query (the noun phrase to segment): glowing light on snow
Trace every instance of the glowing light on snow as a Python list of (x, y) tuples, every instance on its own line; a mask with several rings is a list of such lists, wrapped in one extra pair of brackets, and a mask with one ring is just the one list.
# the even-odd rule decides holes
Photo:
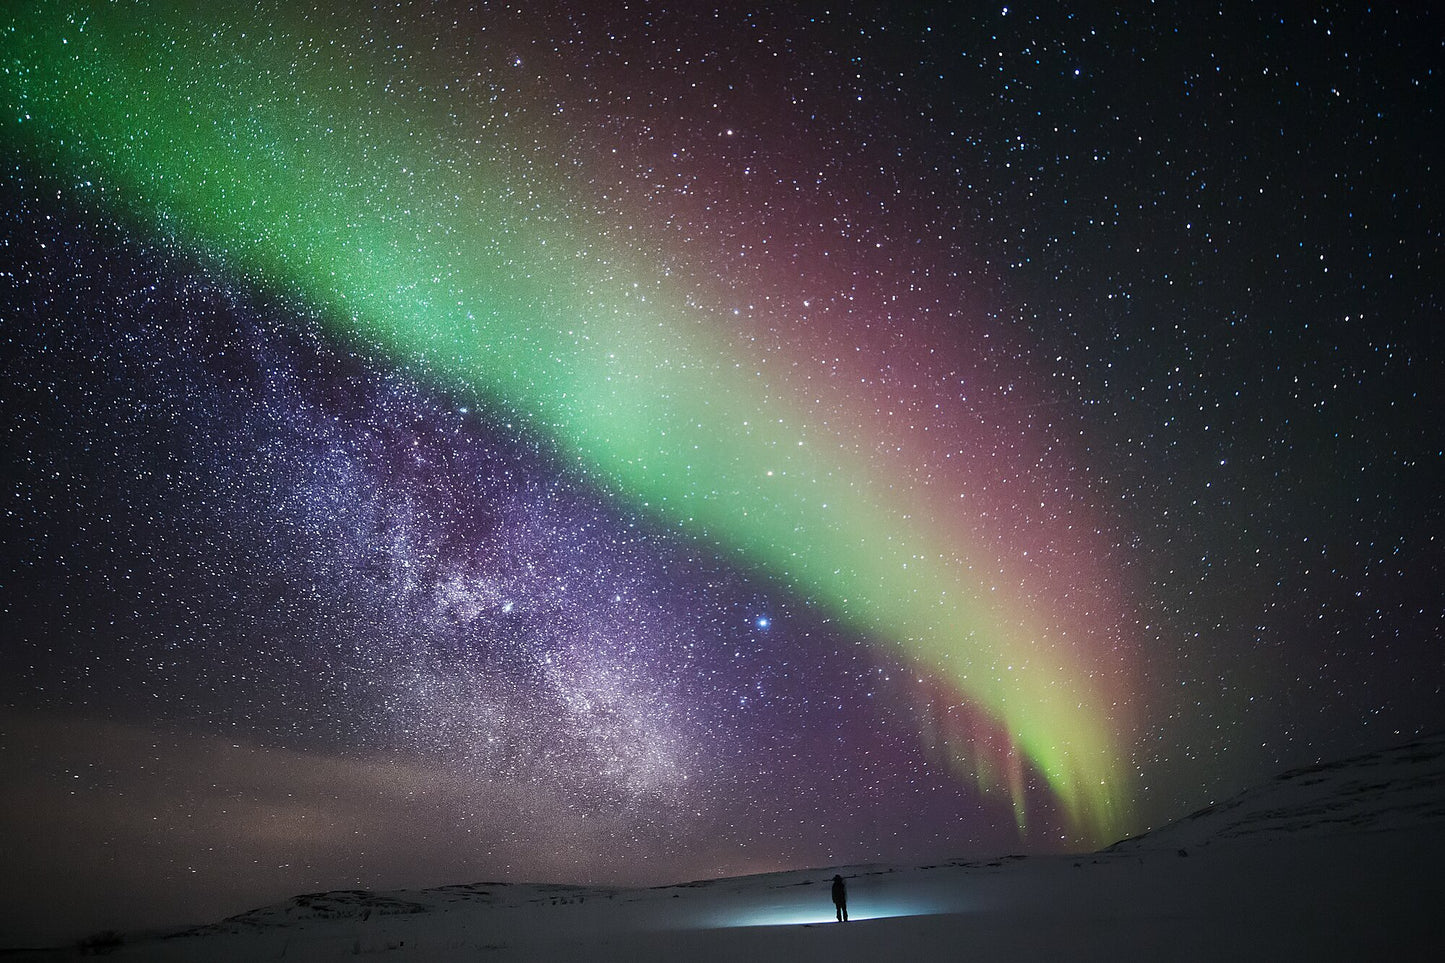
[[(810, 892), (807, 899), (783, 900), (760, 906), (743, 909), (712, 925), (719, 927), (773, 926), (832, 924), (837, 922), (834, 909), (827, 901), (825, 892)], [(877, 900), (849, 900), (849, 923), (880, 919), (937, 915), (947, 912), (959, 912), (957, 906), (947, 909), (923, 900), (913, 900), (900, 896)]]

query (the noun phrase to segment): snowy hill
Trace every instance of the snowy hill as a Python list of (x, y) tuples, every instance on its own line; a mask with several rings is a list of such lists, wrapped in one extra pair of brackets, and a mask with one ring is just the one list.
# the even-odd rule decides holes
[(1110, 852), (1133, 852), (1145, 849), (1188, 847), (1260, 838), (1277, 840), (1334, 833), (1416, 829), (1445, 823), (1445, 734), (1437, 734), (1400, 747), (1344, 760), (1291, 770), (1261, 786), (1249, 789), (1222, 803), (1206, 807), (1159, 830), (1114, 845)]
[[(1445, 840), (1445, 736), (1388, 751), (1294, 772), (1154, 832), (1091, 855), (845, 868), (852, 921), (836, 925), (827, 889), (835, 869), (790, 872), (645, 889), (483, 883), (399, 892), (344, 891), (306, 895), (167, 937), (130, 940), (112, 949), (114, 959), (195, 961), (384, 959), (397, 961), (648, 960), (888, 960), (905, 956), (1040, 960), (1435, 959), (1445, 933), (1437, 897)], [(66, 958), (73, 952), (25, 954), (25, 958)]]

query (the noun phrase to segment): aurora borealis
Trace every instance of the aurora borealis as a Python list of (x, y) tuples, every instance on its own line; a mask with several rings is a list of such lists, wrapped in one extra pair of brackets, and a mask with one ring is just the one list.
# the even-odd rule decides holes
[(1370, 13), (1347, 25), (1056, 13), (1003, 7), (935, 15), (656, 5), (270, 5), (201, 14), (182, 4), (22, 4), (4, 15), (7, 480), (7, 766), (30, 773), (7, 796), (6, 822), (87, 840), (112, 885), (141, 874), (156, 918), (237, 908), (307, 889), (504, 879), (641, 882), (951, 852), (1101, 846), (1278, 768), (1440, 725), (1438, 448), (1430, 432), (1439, 199), (1421, 139), (1437, 82), (1417, 30)]

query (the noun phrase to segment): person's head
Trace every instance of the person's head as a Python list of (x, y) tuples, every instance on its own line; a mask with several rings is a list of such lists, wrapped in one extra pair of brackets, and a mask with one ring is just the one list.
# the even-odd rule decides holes
[(835, 875), (833, 879), (836, 882), (840, 882), (843, 880), (842, 879), (841, 875)]

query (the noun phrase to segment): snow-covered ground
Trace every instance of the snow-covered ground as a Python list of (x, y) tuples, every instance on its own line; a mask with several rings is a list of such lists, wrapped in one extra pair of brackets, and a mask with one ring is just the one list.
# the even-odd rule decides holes
[[(484, 883), (418, 891), (340, 892), (303, 896), (182, 934), (126, 942), (113, 951), (113, 959), (210, 961), (315, 960), (378, 957), (396, 961), (621, 960), (894, 960), (915, 955), (948, 959), (1039, 960), (1438, 959), (1445, 943), (1440, 867), (1445, 864), (1445, 736), (1390, 751), (1297, 771), (1156, 831), (1095, 854), (799, 871), (642, 890)], [(847, 878), (851, 923), (834, 923), (828, 885), (835, 871)]]

